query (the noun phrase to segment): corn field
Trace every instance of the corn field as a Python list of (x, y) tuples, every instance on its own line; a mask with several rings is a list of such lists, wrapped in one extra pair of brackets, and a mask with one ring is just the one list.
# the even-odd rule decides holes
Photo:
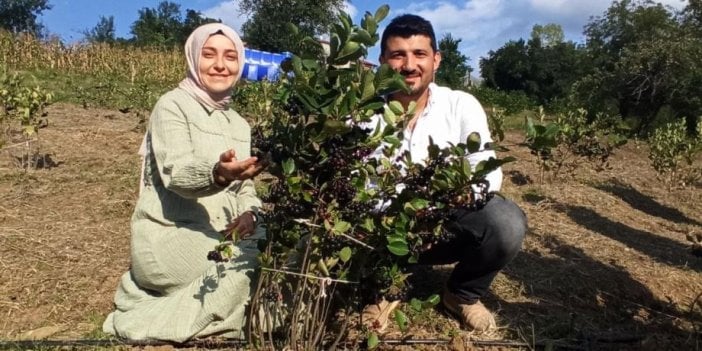
[(67, 45), (56, 39), (45, 41), (40, 40), (30, 35), (17, 35), (4, 31), (0, 31), (0, 65), (15, 70), (51, 70), (56, 72), (105, 76), (109, 76), (132, 83), (140, 81), (170, 83), (178, 82), (183, 76), (185, 69), (184, 54), (178, 49), (172, 49), (168, 50), (104, 44), (93, 44), (83, 43)]

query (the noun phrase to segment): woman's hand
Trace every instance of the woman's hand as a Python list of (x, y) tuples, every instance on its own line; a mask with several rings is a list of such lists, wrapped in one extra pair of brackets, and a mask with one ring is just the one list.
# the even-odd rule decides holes
[(227, 185), (235, 180), (243, 180), (251, 178), (257, 175), (264, 169), (265, 165), (261, 163), (259, 163), (257, 157), (250, 157), (244, 160), (240, 161), (236, 158), (235, 151), (231, 149), (224, 152), (220, 155), (220, 160), (214, 170), (214, 176), (216, 181), (221, 185)]
[(255, 230), (256, 215), (250, 211), (246, 211), (240, 215), (227, 225), (224, 232), (228, 235), (232, 232), (232, 240), (240, 240), (252, 235)]

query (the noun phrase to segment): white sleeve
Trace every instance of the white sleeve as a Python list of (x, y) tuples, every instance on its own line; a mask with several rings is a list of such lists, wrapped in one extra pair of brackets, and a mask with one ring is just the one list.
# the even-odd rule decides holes
[[(486, 145), (493, 142), (488, 125), (487, 115), (481, 105), (476, 98), (469, 94), (461, 92), (459, 101), (456, 106), (456, 113), (460, 114), (461, 122), (461, 142), (465, 142), (467, 138), (471, 133), (476, 132), (480, 135), (481, 141), (480, 151), (467, 156), (472, 168), (474, 168), (481, 161), (487, 160), (490, 158), (496, 158), (496, 154), (494, 150), (490, 149), (486, 149)], [(502, 169), (499, 168), (488, 174), (486, 178), (490, 185), (489, 191), (500, 191), (503, 178)]]

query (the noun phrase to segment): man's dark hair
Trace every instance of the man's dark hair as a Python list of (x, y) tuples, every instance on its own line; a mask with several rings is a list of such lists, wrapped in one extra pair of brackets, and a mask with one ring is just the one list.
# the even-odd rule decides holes
[(380, 57), (384, 56), (386, 50), (388, 38), (398, 36), (404, 38), (408, 38), (414, 35), (423, 35), (429, 37), (431, 46), (435, 53), (437, 49), (435, 34), (432, 26), (430, 22), (420, 16), (409, 14), (404, 14), (394, 18), (382, 33), (381, 50)]

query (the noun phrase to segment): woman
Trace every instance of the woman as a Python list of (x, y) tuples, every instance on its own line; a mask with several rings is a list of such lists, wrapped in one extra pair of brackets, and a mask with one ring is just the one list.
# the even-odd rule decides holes
[(256, 212), (260, 204), (250, 178), (262, 170), (256, 158), (237, 159), (250, 154), (250, 126), (236, 112), (228, 108), (232, 88), (241, 75), (244, 62), (243, 44), (236, 32), (221, 23), (205, 24), (192, 32), (185, 45), (188, 68), (187, 76), (178, 87), (161, 97), (153, 110), (145, 140), (145, 153), (142, 189), (131, 221), (131, 268), (122, 277), (115, 296), (116, 310), (108, 316), (102, 327), (106, 332), (132, 340), (155, 339), (181, 342), (195, 337), (217, 334), (243, 338), (246, 305), (249, 299), (257, 252), (255, 240), (241, 240), (236, 247), (234, 257), (230, 262), (219, 264), (207, 260), (207, 255), (218, 243), (222, 232), (236, 231), (241, 239), (257, 239), (264, 233), (255, 230)]

